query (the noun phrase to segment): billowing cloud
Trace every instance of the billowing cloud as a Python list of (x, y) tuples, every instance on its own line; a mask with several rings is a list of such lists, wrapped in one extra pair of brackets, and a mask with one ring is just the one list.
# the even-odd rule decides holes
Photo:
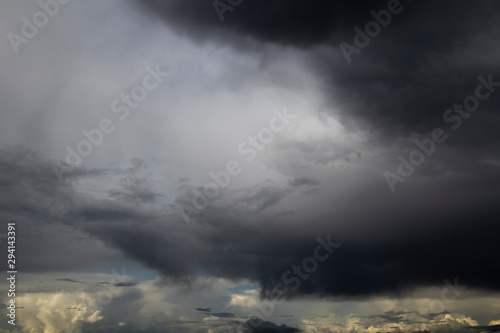
[[(141, 204), (133, 205), (126, 199), (93, 200), (80, 193), (68, 182), (59, 183), (49, 167), (50, 163), (25, 150), (4, 150), (4, 165), (17, 161), (15, 167), (6, 167), (4, 177), (9, 177), (10, 169), (27, 180), (20, 186), (4, 182), (11, 208), (21, 205), (14, 200), (36, 202), (38, 197), (53, 201), (57, 206), (40, 206), (39, 211), (6, 215), (6, 219), (25, 218), (35, 213), (45, 217), (46, 225), (58, 222), (120, 251), (126, 256), (156, 270), (166, 277), (180, 282), (194, 278), (201, 273), (231, 279), (251, 279), (260, 283), (265, 296), (278, 287), (288, 297), (304, 294), (339, 296), (362, 296), (380, 293), (396, 293), (422, 285), (441, 285), (445, 279), (459, 286), (497, 289), (497, 273), (494, 269), (479, 274), (462, 263), (473, 256), (476, 265), (489, 266), (489, 257), (482, 254), (495, 252), (495, 234), (490, 231), (497, 226), (497, 209), (493, 203), (476, 201), (482, 196), (488, 197), (497, 186), (498, 180), (492, 174), (489, 184), (475, 183), (476, 176), (464, 177), (460, 186), (468, 186), (470, 192), (457, 196), (453, 187), (435, 189), (436, 198), (429, 202), (425, 192), (394, 198), (395, 206), (384, 208), (374, 205), (380, 198), (358, 204), (358, 213), (321, 210), (316, 218), (309, 218), (307, 230), (300, 228), (292, 206), (293, 196), (312, 196), (298, 191), (305, 185), (304, 181), (294, 179), (282, 184), (277, 182), (229, 192), (219, 197), (198, 215), (197, 223), (187, 225), (173, 205), (162, 209), (145, 210)], [(457, 206), (456, 202), (472, 202), (479, 211), (470, 211), (464, 206)], [(314, 258), (325, 254), (329, 257), (323, 262)], [(51, 196), (41, 195), (38, 191), (47, 191)], [(373, 188), (365, 187), (363, 191), (368, 194)], [(341, 248), (331, 247), (335, 243), (341, 243)], [(389, 270), (394, 278), (386, 278)], [(329, 221), (337, 223), (333, 229)], [(298, 227), (284, 229), (286, 225)], [(474, 230), (469, 229), (473, 220)], [(433, 216), (427, 213), (432, 208)], [(453, 203), (448, 200), (455, 196)], [(22, 251), (30, 251), (28, 246)], [(33, 186), (41, 183), (45, 186)]]
[[(269, 315), (263, 328), (273, 331), (290, 327), (312, 332), (335, 332), (343, 329), (399, 331), (496, 330), (498, 306), (489, 296), (499, 291), (500, 272), (494, 264), (499, 230), (500, 149), (498, 138), (500, 97), (498, 1), (462, 2), (450, 6), (430, 1), (362, 1), (355, 3), (304, 2), (292, 0), (89, 1), (64, 4), (51, 1), (50, 14), (44, 2), (3, 4), (0, 28), (3, 34), (1, 53), (0, 160), (0, 221), (16, 221), (20, 272), (46, 276), (26, 300), (47, 305), (55, 314), (29, 310), (34, 321), (23, 325), (59, 331), (62, 322), (74, 322), (85, 332), (119, 332), (140, 328), (223, 332), (231, 329), (264, 301), (289, 304), (293, 312)], [(110, 302), (130, 319), (107, 307), (95, 311), (85, 310), (84, 299), (95, 288), (114, 288), (116, 295)], [(416, 306), (394, 302), (427, 288), (440, 292), (439, 309), (421, 309), (425, 296), (414, 300)], [(121, 281), (82, 278), (83, 273), (119, 270), (124, 266), (140, 278)], [(17, 48), (12, 43), (12, 33), (26, 35), (34, 23), (41, 25)], [(344, 323), (316, 322), (312, 315), (335, 313)], [(298, 304), (310, 304), (316, 313), (299, 316)], [(189, 298), (212, 288), (218, 292), (192, 302)], [(358, 306), (367, 300), (385, 300), (384, 306)], [(470, 301), (469, 308), (454, 302), (462, 296)], [(191, 301), (183, 304), (174, 289)], [(340, 314), (336, 301), (350, 310)], [(0, 229), (2, 247), (8, 233)], [(411, 327), (409, 315), (421, 322)]]

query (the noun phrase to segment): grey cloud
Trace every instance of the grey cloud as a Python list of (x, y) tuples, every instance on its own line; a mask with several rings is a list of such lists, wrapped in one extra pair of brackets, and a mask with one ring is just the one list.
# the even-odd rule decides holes
[(306, 177), (297, 177), (289, 181), (289, 183), (290, 185), (295, 187), (306, 186), (316, 186), (320, 184), (317, 180)]
[(152, 185), (148, 181), (147, 177), (142, 177), (138, 175), (138, 171), (144, 166), (145, 162), (144, 160), (135, 158), (130, 160), (132, 165), (130, 168), (123, 170), (124, 176), (120, 180), (120, 188), (112, 189), (108, 191), (109, 196), (113, 198), (122, 199), (126, 201), (136, 201), (144, 203), (153, 203), (165, 196), (155, 192), (151, 189)]
[[(480, 3), (463, 1), (452, 7), (445, 4), (427, 1), (419, 2), (401, 2), (403, 9), (402, 13), (393, 16), (390, 24), (380, 32), (360, 54), (353, 54), (353, 63), (348, 65), (338, 46), (342, 42), (353, 44), (354, 26), (363, 28), (366, 23), (373, 19), (369, 11), (386, 9), (388, 1), (363, 1), (350, 4), (327, 3), (316, 1), (305, 4), (299, 1), (244, 1), (231, 12), (226, 12), (227, 20), (220, 22), (211, 3), (194, 0), (181, 2), (173, 1), (139, 0), (138, 4), (163, 19), (167, 25), (198, 40), (213, 41), (234, 46), (239, 49), (249, 35), (260, 41), (308, 49), (301, 53), (315, 75), (328, 102), (325, 112), (329, 112), (341, 117), (341, 121), (347, 126), (354, 126), (370, 132), (370, 139), (388, 142), (416, 133), (427, 133), (435, 127), (443, 125), (443, 113), (455, 103), (462, 103), (464, 98), (474, 92), (477, 76), (492, 73), (500, 80), (493, 60), (496, 49), (488, 46), (499, 41), (493, 31), (498, 30), (498, 23), (493, 13), (498, 11), (498, 2), (486, 1)], [(500, 103), (500, 95), (496, 94), (481, 104), (481, 108), (457, 140), (462, 143), (474, 141), (483, 145), (492, 145), (496, 134), (494, 128), (498, 127), (498, 107)], [(460, 17), (460, 20), (443, 20), (442, 17)], [(479, 53), (487, 61), (479, 61)], [(261, 51), (264, 46), (256, 47)]]
[(211, 312), (212, 309), (210, 308), (196, 308), (195, 310), (199, 311), (200, 312)]
[(212, 316), (223, 318), (230, 318), (235, 317), (235, 314), (233, 313), (210, 313), (211, 317)]
[(118, 282), (120, 283), (115, 283), (114, 286), (121, 287), (132, 287), (137, 285), (139, 283), (135, 282)]
[[(5, 166), (15, 160), (18, 169), (6, 168), (5, 178), (14, 170), (23, 186), (13, 187), (6, 181), (2, 193), (10, 193), (10, 199), (19, 197), (19, 202), (12, 201), (12, 211), (38, 196), (34, 191), (46, 190), (56, 203), (69, 202), (59, 208), (59, 215), (47, 209), (50, 205), (30, 213), (54, 219), (66, 227), (83, 232), (104, 243), (106, 247), (118, 249), (127, 257), (158, 271), (176, 283), (188, 281), (201, 273), (231, 279), (248, 279), (260, 282), (263, 296), (267, 295), (282, 278), (282, 274), (294, 264), (299, 264), (313, 253), (316, 238), (330, 235), (343, 246), (313, 273), (310, 278), (300, 282), (298, 290), (285, 296), (294, 297), (306, 294), (321, 296), (362, 297), (373, 294), (394, 294), (423, 285), (441, 285), (443, 280), (459, 277), (458, 283), (472, 287), (498, 290), (498, 270), (491, 268), (479, 274), (463, 263), (472, 260), (479, 266), (490, 266), (490, 257), (484, 254), (495, 252), (498, 208), (491, 199), (500, 181), (494, 172), (478, 181), (477, 176), (466, 176), (447, 186), (436, 185), (434, 189), (435, 198), (429, 201), (427, 192), (415, 192), (392, 197), (392, 206), (382, 204), (388, 198), (380, 195), (363, 204), (359, 201), (357, 212), (326, 213), (305, 221), (297, 219), (293, 208), (275, 211), (276, 205), (293, 193), (293, 186), (270, 183), (223, 195), (200, 213), (200, 224), (186, 225), (179, 214), (169, 215), (161, 212), (145, 210), (139, 205), (85, 199), (82, 203), (75, 200), (81, 196), (66, 183), (60, 184), (49, 168), (50, 163), (21, 150), (2, 153)], [(374, 187), (366, 186), (362, 191), (369, 196), (384, 183)], [(21, 161), (30, 155), (30, 166), (23, 166)], [(33, 185), (51, 180), (45, 187)], [(447, 265), (442, 264), (438, 257), (445, 257)], [(59, 253), (63, 260), (75, 261)], [(299, 227), (300, 223), (306, 223), (307, 227)]]
[(345, 28), (347, 22), (358, 22), (369, 17), (369, 11), (380, 7), (386, 1), (359, 1), (355, 4), (347, 3), (327, 3), (319, 1), (304, 3), (300, 1), (284, 1), (280, 0), (266, 1), (244, 1), (231, 12), (226, 12), (224, 23), (220, 21), (212, 3), (198, 0), (175, 1), (137, 0), (140, 6), (161, 18), (169, 25), (179, 32), (186, 32), (191, 36), (199, 40), (209, 38), (216, 38), (217, 34), (222, 34), (232, 32), (246, 36), (250, 36), (259, 40), (303, 47), (310, 47), (317, 44), (328, 42), (332, 33), (341, 27)]
[(477, 330), (483, 332), (496, 332), (500, 331), (500, 325), (492, 325), (490, 326), (480, 326), (472, 327), (472, 329)]
[[(301, 330), (293, 327), (290, 327), (284, 324), (278, 325), (273, 322), (269, 321), (265, 321), (259, 318), (255, 318), (250, 320), (243, 324), (244, 329), (242, 330), (247, 330), (251, 332), (260, 333), (284, 333), (301, 332)], [(256, 322), (259, 322), (260, 325), (255, 325)]]
[[(147, 206), (164, 199), (137, 170), (144, 161), (134, 159), (129, 169), (74, 168), (62, 182), (54, 175), (52, 163), (23, 148), (5, 148), (1, 153), (2, 218), (39, 221), (28, 228), (33, 235), (47, 225), (62, 232), (100, 242), (102, 254), (107, 249), (117, 249), (126, 256), (179, 281), (203, 273), (232, 279), (247, 278), (262, 283), (264, 296), (273, 288), (271, 281), (279, 281), (283, 272), (309, 256), (317, 236), (332, 234), (343, 245), (337, 256), (319, 268), (314, 277), (302, 282), (296, 295), (315, 294), (322, 296), (365, 296), (374, 293), (394, 293), (421, 285), (437, 285), (445, 278), (459, 277), (472, 286), (497, 289), (498, 272), (494, 269), (479, 274), (465, 268), (463, 262), (474, 260), (479, 267), (489, 265), (488, 253), (493, 253), (499, 212), (494, 202), (499, 183), (497, 165), (483, 161), (498, 158), (495, 124), (499, 95), (492, 95), (455, 136), (451, 136), (442, 155), (430, 160), (415, 176), (437, 180), (423, 189), (408, 184), (408, 191), (391, 198), (381, 177), (351, 181), (354, 189), (335, 198), (335, 208), (330, 208), (328, 190), (320, 193), (313, 190), (316, 185), (310, 176), (295, 177), (286, 184), (269, 181), (221, 195), (197, 216), (198, 223), (187, 227), (173, 207), (158, 210)], [(220, 36), (234, 36), (218, 42), (238, 45), (238, 37), (255, 36), (257, 51), (263, 41), (303, 48), (299, 55), (318, 78), (327, 105), (322, 110), (340, 117), (347, 128), (363, 128), (381, 145), (395, 142), (394, 156), (411, 144), (409, 139), (413, 134), (423, 135), (441, 123), (442, 113), (453, 103), (462, 101), (476, 87), (476, 77), (493, 71), (488, 62), (476, 63), (467, 58), (465, 64), (455, 62), (458, 53), (478, 41), (482, 33), (489, 38), (497, 25), (490, 13), (498, 6), (488, 1), (478, 4), (461, 3), (453, 8), (441, 4), (423, 3), (410, 6), (348, 66), (339, 53), (337, 42), (352, 37), (352, 26), (369, 18), (369, 11), (386, 3), (365, 3), (361, 6), (328, 4), (303, 6), (296, 1), (287, 5), (279, 1), (257, 4), (243, 3), (224, 24), (208, 18), (196, 20), (210, 3), (192, 7), (196, 2), (166, 2), (144, 1), (143, 5), (157, 10), (166, 23), (193, 36), (212, 41), (220, 30), (229, 29)], [(331, 154), (332, 147), (325, 145), (295, 144), (295, 148), (316, 166), (342, 160), (345, 166), (362, 155), (360, 151), (347, 149)], [(100, 200), (78, 193), (75, 183), (110, 175), (122, 177), (119, 186), (106, 190), (109, 199)], [(310, 187), (309, 200), (318, 199), (315, 208), (289, 204), (304, 187)], [(190, 204), (189, 190), (195, 187), (181, 185), (178, 202)], [(79, 265), (66, 258), (65, 264), (51, 263), (45, 268), (28, 263), (39, 270)], [(463, 21), (441, 22), (447, 14), (459, 17), (467, 12)], [(268, 26), (280, 12), (284, 19), (272, 29)], [(453, 180), (436, 178), (450, 172), (459, 174)], [(300, 13), (302, 34), (292, 24)], [(250, 26), (258, 13), (263, 19), (262, 25)], [(424, 27), (416, 23), (426, 16), (429, 23)], [(446, 256), (447, 265), (442, 265), (436, 258)], [(405, 31), (409, 37), (402, 41), (399, 31)], [(35, 241), (30, 247), (40, 249), (42, 244)], [(326, 15), (312, 19), (311, 13)], [(280, 164), (294, 164), (284, 158)]]
[(151, 202), (156, 202), (157, 199), (163, 197), (163, 195), (154, 192), (150, 189), (144, 186), (148, 185), (144, 179), (135, 179), (133, 180), (125, 180), (126, 183), (123, 185), (123, 189), (112, 189), (108, 191), (110, 197), (115, 198), (122, 198), (128, 200), (135, 200), (146, 203)]
[(58, 279), (58, 281), (62, 281), (74, 283), (83, 283), (82, 281), (74, 280), (76, 279), (66, 278), (61, 278), (63, 279)]

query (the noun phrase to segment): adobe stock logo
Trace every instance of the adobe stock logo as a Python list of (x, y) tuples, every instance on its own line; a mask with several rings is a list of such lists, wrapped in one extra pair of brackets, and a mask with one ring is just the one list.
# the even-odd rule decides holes
[[(117, 127), (111, 118), (102, 117), (95, 128), (88, 130), (84, 128), (81, 132), (85, 139), (80, 140), (74, 149), (71, 145), (66, 145), (66, 152), (65, 163), (55, 163), (53, 166), (54, 171), (60, 182), (63, 180), (63, 175), (71, 170), (71, 167), (77, 167), (82, 163), (84, 158), (90, 155), (94, 149), (100, 146), (104, 140), (105, 134), (110, 135)], [(142, 84), (138, 84), (133, 87), (128, 94), (123, 92), (120, 97), (112, 101), (110, 105), (111, 112), (117, 114), (118, 119), (122, 121), (128, 118), (131, 112), (139, 107), (141, 102), (145, 101), (151, 92), (158, 87), (169, 74), (160, 70), (159, 65), (155, 67), (148, 66), (144, 69), (148, 73), (143, 77)]]
[[(190, 223), (192, 216), (199, 215), (201, 211), (208, 207), (211, 201), (220, 195), (222, 190), (228, 187), (233, 177), (243, 173), (243, 167), (239, 161), (235, 160), (229, 160), (225, 165), (224, 169), (217, 172), (211, 171), (207, 174), (213, 181), (206, 183), (200, 190), (195, 189), (192, 194), (192, 207), (180, 202), (176, 202), (175, 205), (181, 214), (186, 223)], [(273, 109), (273, 116), (270, 120), (267, 127), (261, 128), (255, 136), (249, 136), (237, 145), (237, 151), (241, 156), (245, 156), (245, 160), (250, 163), (254, 161), (260, 151), (265, 150), (267, 146), (274, 140), (276, 134), (282, 132), (297, 116), (287, 112), (286, 107), (283, 107), (283, 110)]]
[(354, 30), (356, 33), (353, 39), (353, 45), (343, 42), (339, 44), (339, 46), (348, 64), (352, 62), (351, 56), (354, 54), (360, 54), (362, 50), (370, 44), (371, 40), (379, 35), (382, 29), (381, 27), (386, 28), (390, 23), (392, 19), (392, 15), (396, 15), (402, 12), (404, 8), (401, 4), (399, 0), (390, 0), (387, 4), (387, 10), (381, 10), (376, 13), (373, 9), (370, 13), (375, 20), (369, 21), (365, 26), (364, 31), (355, 25)]
[[(400, 163), (395, 172), (385, 171), (384, 176), (391, 192), (395, 192), (395, 187), (398, 182), (403, 183), (414, 173), (416, 168), (422, 165), (437, 149), (437, 144), (443, 144), (448, 138), (448, 136), (443, 128), (437, 127), (431, 133), (428, 138), (421, 140), (416, 139), (414, 142), (418, 149), (413, 149), (406, 158), (401, 155), (397, 156)], [(491, 95), (495, 91), (495, 87), (500, 87), (500, 81), (493, 81), (492, 74), (489, 74), (487, 79), (482, 76), (477, 77), (479, 83), (476, 87), (474, 93), (465, 97), (462, 104), (455, 103), (452, 109), (447, 109), (443, 114), (443, 121), (451, 125), (451, 129), (456, 132), (461, 126), (464, 119), (468, 119), (479, 107), (481, 101), (486, 101)]]
[(236, 7), (240, 5), (243, 1), (244, 0), (227, 0), (227, 3), (221, 0), (213, 0), (212, 4), (221, 22), (224, 21), (224, 13), (228, 11), (233, 12), (235, 8)]
[(446, 311), (446, 304), (450, 304), (456, 301), (458, 296), (462, 295), (462, 291), (466, 291), (467, 285), (458, 285), (458, 277), (455, 277), (453, 284), (447, 279), (444, 280), (445, 287), (442, 288), (440, 295), (441, 296), (439, 300), (436, 299), (434, 300), (426, 306), (421, 307), (418, 311), (413, 312), (408, 318), (408, 322), (413, 324), (417, 324), (422, 322), (423, 315), (433, 313), (442, 313)]
[(72, 0), (39, 0), (38, 3), (42, 10), (37, 12), (33, 15), (31, 20), (24, 16), (20, 19), (23, 23), (21, 30), (21, 36), (13, 32), (9, 32), (7, 36), (14, 52), (17, 54), (19, 53), (19, 46), (22, 44), (28, 44), (30, 40), (36, 37), (40, 29), (46, 26), (51, 18), (54, 18), (58, 13), (61, 5), (66, 5)]
[(276, 284), (271, 280), (274, 287), (269, 293), (268, 299), (261, 302), (256, 307), (248, 316), (248, 321), (238, 323), (237, 330), (238, 333), (251, 333), (259, 331), (257, 328), (262, 325), (264, 319), (269, 318), (274, 314), (275, 304), (282, 304), (287, 293), (297, 291), (300, 287), (302, 281), (307, 281), (311, 275), (315, 273), (319, 267), (320, 263), (324, 262), (342, 245), (339, 243), (332, 242), (331, 235), (328, 235), (325, 240), (318, 236), (316, 240), (318, 244), (315, 248), (312, 256), (307, 257), (302, 260), (301, 264), (294, 264), (288, 269), (283, 272), (281, 276), (281, 282)]

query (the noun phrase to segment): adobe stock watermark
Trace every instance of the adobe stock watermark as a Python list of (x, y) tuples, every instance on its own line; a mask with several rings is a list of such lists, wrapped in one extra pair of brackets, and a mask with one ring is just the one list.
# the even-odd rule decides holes
[[(192, 207), (177, 202), (175, 205), (180, 212), (185, 222), (190, 224), (192, 215), (197, 215), (209, 205), (210, 201), (214, 199), (220, 195), (221, 189), (225, 189), (231, 182), (231, 178), (240, 174), (243, 170), (241, 163), (236, 160), (229, 160), (226, 164), (225, 169), (216, 172), (210, 171), (207, 175), (213, 180), (204, 185), (201, 191), (197, 190), (193, 191)], [(275, 109), (272, 111), (274, 115), (269, 122), (269, 126), (259, 130), (256, 136), (249, 136), (237, 146), (237, 152), (244, 157), (247, 162), (252, 162), (257, 157), (258, 152), (262, 151), (274, 140), (275, 134), (284, 131), (287, 125), (296, 118), (296, 115), (288, 114), (285, 106), (282, 111)]]
[(325, 242), (320, 236), (316, 239), (318, 243), (314, 250), (313, 255), (305, 258), (300, 265), (294, 264), (287, 270), (282, 273), (281, 282), (276, 284), (272, 281), (274, 287), (269, 294), (269, 299), (262, 302), (258, 305), (256, 309), (249, 314), (247, 322), (239, 323), (237, 329), (237, 333), (252, 333), (254, 329), (260, 326), (265, 318), (270, 318), (274, 312), (275, 304), (282, 304), (281, 300), (287, 291), (296, 291), (300, 286), (302, 281), (306, 281), (310, 275), (318, 269), (319, 263), (324, 262), (329, 259), (336, 249), (340, 247), (341, 243), (333, 243), (331, 240), (331, 235), (328, 235)]
[[(65, 161), (67, 165), (60, 163), (53, 164), (54, 171), (60, 182), (63, 180), (63, 175), (71, 170), (71, 167), (79, 166), (82, 162), (84, 157), (88, 156), (92, 153), (94, 148), (100, 146), (104, 140), (105, 134), (110, 135), (117, 127), (110, 118), (103, 117), (95, 128), (88, 130), (84, 128), (81, 132), (85, 138), (78, 142), (74, 148), (69, 145), (66, 146), (66, 152)], [(137, 109), (141, 103), (148, 97), (148, 93), (157, 88), (170, 73), (160, 71), (159, 64), (153, 69), (150, 65), (145, 68), (147, 73), (142, 80), (142, 84), (137, 85), (132, 88), (129, 93), (122, 93), (120, 97), (112, 101), (110, 107), (111, 112), (115, 114), (122, 121), (129, 117), (131, 110)]]
[(39, 0), (38, 4), (41, 10), (34, 13), (30, 19), (25, 16), (21, 18), (23, 24), (21, 28), (20, 35), (13, 32), (8, 32), (7, 37), (15, 54), (20, 52), (19, 48), (21, 44), (26, 44), (38, 35), (40, 29), (44, 27), (49, 23), (50, 19), (55, 17), (59, 12), (60, 6), (68, 4), (71, 0)]
[[(395, 187), (397, 183), (403, 183), (415, 172), (415, 168), (422, 165), (428, 157), (430, 157), (437, 150), (437, 144), (443, 144), (448, 138), (444, 129), (439, 127), (432, 131), (429, 137), (420, 141), (417, 138), (414, 142), (418, 148), (411, 151), (406, 159), (400, 154), (397, 159), (401, 162), (395, 172), (385, 171), (384, 176), (390, 190), (394, 193), (396, 189)], [(489, 74), (487, 79), (482, 76), (478, 76), (477, 79), (479, 82), (475, 89), (474, 94), (465, 97), (462, 104), (454, 104), (452, 109), (447, 109), (443, 115), (443, 121), (448, 124), (451, 124), (451, 129), (455, 131), (461, 127), (464, 119), (468, 119), (480, 106), (480, 101), (484, 101), (488, 99), (495, 90), (496, 87), (500, 87), (500, 82), (493, 81), (492, 74)]]
[(434, 300), (426, 307), (422, 307), (415, 313), (411, 316), (408, 317), (409, 322), (420, 322), (420, 315), (424, 314), (437, 313), (443, 313), (446, 309), (446, 304), (450, 304), (456, 301), (457, 297), (461, 295), (463, 291), (467, 289), (467, 286), (458, 284), (458, 277), (454, 277), (453, 285), (447, 278), (443, 282), (445, 285), (441, 291), (440, 298), (439, 300)]
[(223, 22), (225, 18), (224, 17), (224, 13), (228, 12), (233, 12), (235, 8), (236, 7), (240, 5), (244, 0), (224, 0), (226, 1), (220, 0), (213, 0), (212, 4), (221, 22)]
[(400, 14), (404, 9), (399, 0), (389, 0), (387, 4), (387, 10), (381, 10), (376, 13), (373, 9), (370, 13), (374, 20), (367, 22), (363, 31), (357, 26), (354, 27), (355, 34), (353, 40), (354, 45), (343, 42), (339, 44), (339, 46), (348, 64), (352, 62), (351, 58), (353, 54), (360, 54), (362, 50), (370, 44), (372, 38), (376, 37), (380, 34), (382, 27), (385, 28), (390, 24), (393, 15)]

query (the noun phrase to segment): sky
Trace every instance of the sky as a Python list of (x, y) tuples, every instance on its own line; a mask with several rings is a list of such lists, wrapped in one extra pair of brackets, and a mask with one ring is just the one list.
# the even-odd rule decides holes
[(8, 279), (9, 222), (15, 225), (15, 296), (10, 296), (13, 280), (2, 280), (0, 333), (199, 332), (215, 333), (474, 332), (500, 332), (500, 272), (497, 259), (500, 212), (500, 113), (500, 33), (499, 2), (406, 0), (340, 2), (284, 0), (60, 0), (8, 1), (0, 3), (0, 98), (0, 226), (1, 267)]

